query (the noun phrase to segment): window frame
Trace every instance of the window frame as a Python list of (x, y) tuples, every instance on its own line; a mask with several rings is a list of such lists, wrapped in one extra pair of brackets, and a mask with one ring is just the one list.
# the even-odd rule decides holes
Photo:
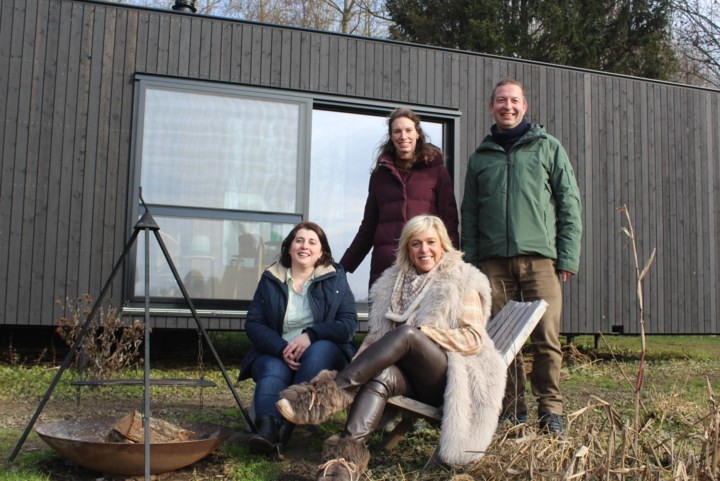
[[(375, 100), (269, 89), (260, 87), (138, 74), (135, 78), (135, 98), (133, 115), (130, 174), (131, 184), (129, 188), (127, 230), (129, 239), (138, 221), (145, 211), (140, 201), (143, 137), (146, 91), (152, 88), (209, 94), (294, 103), (300, 107), (298, 134), (298, 150), (296, 212), (267, 212), (154, 204), (147, 204), (152, 216), (217, 220), (286, 223), (294, 224), (307, 219), (310, 201), (312, 118), (314, 110), (327, 110), (384, 117), (399, 105), (410, 108), (421, 116), (423, 120), (442, 123), (444, 136), (443, 140), (446, 163), (457, 193), (459, 184), (457, 162), (455, 155), (459, 148), (459, 141), (456, 134), (462, 114), (459, 110)], [(250, 300), (193, 298), (193, 304), (201, 311), (243, 314), (249, 306)], [(123, 288), (130, 307), (143, 305), (145, 294), (135, 295), (133, 281), (137, 273), (137, 246), (133, 246), (127, 260)], [(166, 311), (175, 314), (187, 305), (183, 298), (164, 298), (150, 295), (150, 300), (154, 312)], [(358, 303), (362, 318), (366, 311), (366, 303)], [(138, 236), (138, 242), (144, 242), (144, 236)]]

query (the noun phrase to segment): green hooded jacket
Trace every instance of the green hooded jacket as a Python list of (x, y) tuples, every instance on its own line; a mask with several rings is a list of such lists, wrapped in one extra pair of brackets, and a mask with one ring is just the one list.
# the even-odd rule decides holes
[(462, 207), (462, 228), (461, 245), (467, 262), (476, 265), (483, 260), (495, 257), (513, 257), (521, 255), (537, 255), (556, 260), (556, 269), (577, 273), (579, 269), (580, 245), (582, 230), (580, 197), (575, 176), (567, 155), (560, 142), (537, 124), (531, 124), (531, 129), (516, 142), (508, 153), (488, 135), (469, 158)]

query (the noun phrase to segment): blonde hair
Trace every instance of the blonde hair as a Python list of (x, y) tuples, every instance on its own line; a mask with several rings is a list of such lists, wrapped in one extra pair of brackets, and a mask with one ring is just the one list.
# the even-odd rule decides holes
[(445, 252), (457, 251), (453, 246), (446, 228), (443, 222), (439, 217), (430, 215), (419, 215), (409, 220), (404, 226), (401, 234), (396, 252), (396, 259), (395, 263), (402, 272), (408, 272), (414, 266), (408, 254), (408, 246), (411, 238), (427, 230), (434, 228), (438, 235), (440, 241)]

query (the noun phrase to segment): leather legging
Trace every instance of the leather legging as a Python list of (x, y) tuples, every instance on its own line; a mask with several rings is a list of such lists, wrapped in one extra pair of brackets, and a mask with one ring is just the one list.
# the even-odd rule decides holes
[(443, 401), (448, 362), (446, 352), (415, 327), (403, 325), (390, 332), (367, 348), (336, 376), (335, 382), (341, 389), (358, 390), (349, 412), (345, 428), (341, 435), (365, 442), (379, 424), (388, 398), (395, 395), (404, 395), (433, 406), (440, 406)]

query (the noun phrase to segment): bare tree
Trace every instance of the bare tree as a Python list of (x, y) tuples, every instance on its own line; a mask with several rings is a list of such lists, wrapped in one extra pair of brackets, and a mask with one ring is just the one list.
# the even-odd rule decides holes
[(344, 33), (376, 37), (382, 36), (383, 37), (387, 36), (387, 28), (390, 22), (389, 17), (384, 7), (384, 2), (373, 0), (343, 0), (342, 2), (331, 0), (320, 0), (334, 11), (338, 22), (338, 27), (334, 30)]
[[(382, 0), (305, 0), (301, 2), (294, 0), (195, 0), (196, 14), (219, 16), (275, 24), (309, 28), (324, 31), (331, 31), (371, 37), (387, 37), (390, 21)], [(119, 3), (157, 8), (171, 8), (175, 0), (110, 0)]]
[(674, 35), (678, 53), (681, 57), (684, 74), (686, 78), (681, 79), (690, 83), (703, 83), (720, 89), (720, 0), (670, 0), (675, 13), (674, 26)]

